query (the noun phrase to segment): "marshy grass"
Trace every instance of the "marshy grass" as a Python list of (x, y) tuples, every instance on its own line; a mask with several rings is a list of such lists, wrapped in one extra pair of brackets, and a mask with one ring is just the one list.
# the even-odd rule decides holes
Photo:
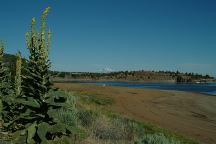
[(171, 137), (167, 137), (162, 133), (156, 133), (154, 134), (146, 134), (142, 137), (144, 138), (142, 138), (136, 142), (134, 143), (137, 144), (181, 144), (181, 142)]
[[(85, 131), (85, 138), (78, 142), (85, 144), (85, 143), (92, 144), (199, 144), (195, 141), (182, 136), (148, 123), (138, 122), (129, 118), (123, 116), (109, 111), (102, 108), (101, 107), (114, 104), (113, 103), (112, 99), (107, 99), (105, 97), (93, 92), (78, 92), (74, 93), (69, 93), (67, 104), (71, 105), (70, 110), (63, 110), (59, 111), (59, 119), (66, 124), (75, 126)], [(95, 105), (94, 109), (86, 109), (84, 105)], [(83, 107), (77, 107), (77, 103), (81, 103)]]
[(114, 100), (110, 98), (106, 97), (104, 97), (104, 96), (94, 92), (77, 92), (73, 94), (77, 96), (80, 98), (81, 102), (83, 102), (85, 104), (95, 104), (100, 106), (104, 106), (111, 105), (114, 103)]

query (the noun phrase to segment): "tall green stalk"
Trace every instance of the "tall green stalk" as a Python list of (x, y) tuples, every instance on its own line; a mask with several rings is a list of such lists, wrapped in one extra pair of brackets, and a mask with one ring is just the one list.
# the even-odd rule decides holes
[(1, 41), (0, 52), (0, 120), (5, 122), (12, 118), (13, 116), (12, 111), (13, 111), (12, 107), (9, 107), (12, 105), (12, 101), (11, 97), (13, 93), (12, 87), (11, 84), (11, 80), (10, 73), (8, 69), (5, 64), (3, 59), (5, 46), (4, 45), (4, 41)]
[(11, 84), (10, 73), (3, 60), (5, 46), (4, 45), (4, 41), (1, 41), (0, 54), (0, 96), (3, 97), (1, 96), (6, 95), (10, 92)]
[(21, 54), (19, 51), (16, 56), (17, 60), (16, 58), (16, 68), (15, 83), (15, 94), (16, 96), (20, 96), (21, 94), (21, 83), (22, 81), (21, 76), (22, 62)]
[(46, 39), (45, 28), (45, 19), (48, 13), (50, 8), (48, 6), (42, 14), (41, 19), (41, 32), (38, 34), (35, 30), (35, 18), (32, 18), (31, 32), (30, 36), (30, 38), (28, 33), (26, 33), (26, 40), (28, 48), (30, 53), (28, 65), (25, 70), (26, 75), (24, 76), (23, 81), (23, 86), (24, 84), (23, 91), (25, 96), (32, 97), (37, 97), (41, 100), (43, 100), (46, 96), (47, 92), (51, 89), (51, 85), (50, 78), (49, 69), (51, 64), (48, 58), (50, 43), (51, 32), (49, 31)]

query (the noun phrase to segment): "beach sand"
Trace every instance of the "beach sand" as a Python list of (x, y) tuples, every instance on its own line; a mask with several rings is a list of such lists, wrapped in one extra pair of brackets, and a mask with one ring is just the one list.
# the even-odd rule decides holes
[(114, 99), (114, 105), (106, 107), (111, 110), (125, 115), (139, 121), (149, 122), (170, 130), (179, 133), (188, 137), (196, 139), (202, 143), (209, 144), (216, 144), (216, 96), (210, 96), (194, 93), (171, 91), (166, 91), (143, 89), (136, 89), (119, 87), (101, 86), (81, 84), (55, 83), (54, 86), (64, 90), (73, 91), (81, 91), (94, 92), (102, 96), (107, 97)]

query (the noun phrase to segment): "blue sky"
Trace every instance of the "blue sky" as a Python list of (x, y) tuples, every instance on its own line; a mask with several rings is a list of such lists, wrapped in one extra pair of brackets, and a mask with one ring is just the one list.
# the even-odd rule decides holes
[(52, 61), (52, 69), (66, 71), (85, 71), (98, 72), (103, 69), (112, 70), (138, 70), (142, 69), (147, 70), (170, 70), (174, 71), (179, 70), (185, 72), (194, 72), (206, 74), (210, 74), (216, 76), (216, 1), (214, 0), (118, 0), (45, 0), (0, 0), (0, 38), (6, 41), (6, 53), (16, 53), (19, 49), (26, 58), (28, 54), (25, 43), (25, 33), (30, 27), (31, 17), (35, 16), (39, 26), (40, 22), (40, 15), (46, 6), (51, 6), (51, 10), (47, 20), (47, 25), (52, 31), (52, 40), (50, 57)]

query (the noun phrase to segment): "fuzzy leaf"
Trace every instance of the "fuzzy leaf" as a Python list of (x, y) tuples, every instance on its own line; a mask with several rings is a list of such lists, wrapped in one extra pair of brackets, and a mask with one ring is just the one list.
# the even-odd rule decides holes
[(26, 129), (22, 130), (21, 130), (14, 132), (16, 133), (13, 133), (12, 137), (13, 141), (12, 139), (12, 144), (21, 144), (22, 142), (22, 144), (26, 143)]
[(27, 128), (28, 135), (27, 136), (27, 142), (28, 144), (32, 144), (34, 142), (33, 138), (36, 132), (36, 127), (37, 125), (35, 121), (34, 123)]
[(0, 123), (2, 119), (2, 113), (3, 109), (2, 100), (0, 98)]
[(55, 141), (49, 141), (49, 144), (71, 144), (71, 138), (70, 138), (66, 136), (63, 136), (60, 138), (55, 139)]
[(49, 132), (54, 133), (60, 132), (64, 134), (66, 133), (67, 125), (59, 123), (54, 125), (53, 125), (49, 128)]
[(46, 136), (46, 134), (50, 126), (48, 123), (42, 122), (42, 123), (38, 125), (38, 128), (37, 133), (40, 138), (42, 142), (42, 144), (46, 144), (48, 142), (45, 136)]
[(40, 108), (40, 104), (33, 98), (32, 97), (28, 97), (28, 99), (27, 100), (23, 99), (17, 99), (16, 102), (24, 105), (30, 106), (36, 108)]

